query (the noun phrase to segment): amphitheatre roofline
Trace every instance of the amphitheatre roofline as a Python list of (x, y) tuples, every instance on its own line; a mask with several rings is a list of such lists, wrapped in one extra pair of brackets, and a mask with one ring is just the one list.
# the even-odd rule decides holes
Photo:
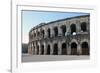
[(66, 18), (62, 19), (60, 19), (48, 22), (48, 23), (43, 22), (38, 25), (34, 26), (36, 27), (30, 28), (32, 29), (28, 32), (32, 32), (31, 31), (36, 29), (45, 25), (48, 25), (53, 23), (62, 21), (66, 20), (70, 20), (71, 19), (83, 17), (90, 16), (88, 13), (87, 15), (83, 15), (71, 17)]

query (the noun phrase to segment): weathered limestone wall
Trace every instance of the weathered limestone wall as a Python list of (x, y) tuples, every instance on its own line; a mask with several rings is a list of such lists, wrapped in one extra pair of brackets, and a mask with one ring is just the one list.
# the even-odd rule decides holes
[[(29, 46), (28, 50), (29, 54), (40, 55), (41, 55), (42, 51), (44, 55), (47, 55), (48, 48), (47, 48), (49, 44), (50, 46), (50, 55), (53, 55), (54, 51), (55, 47), (54, 49), (54, 44), (57, 44), (57, 55), (61, 55), (63, 50), (61, 49), (63, 48), (62, 45), (64, 43), (67, 45), (65, 46), (64, 46), (66, 50), (64, 51), (66, 51), (66, 55), (69, 54), (67, 55), (71, 55), (73, 50), (74, 53), (74, 50), (70, 48), (73, 47), (70, 45), (74, 42), (77, 46), (76, 47), (77, 54), (75, 55), (79, 55), (84, 54), (81, 52), (85, 50), (82, 49), (82, 43), (85, 42), (88, 44), (88, 47), (86, 48), (90, 49), (90, 28), (89, 15), (85, 16), (82, 16), (74, 18), (64, 20), (52, 22), (53, 23), (48, 23), (41, 26), (36, 26), (37, 28), (32, 29), (29, 33)], [(82, 27), (82, 23), (86, 22), (85, 23), (87, 24), (83, 24), (85, 25)], [(89, 52), (89, 51), (85, 51), (88, 52), (88, 54), (85, 55), (89, 55)], [(71, 27), (72, 24), (76, 25)], [(50, 29), (50, 32), (48, 32), (48, 29)], [(43, 48), (41, 47), (43, 44)], [(83, 47), (87, 47), (85, 46), (83, 45)], [(73, 28), (73, 29), (70, 28), (74, 27)], [(57, 35), (57, 36), (54, 35), (58, 34)], [(84, 26), (86, 25), (86, 27)], [(66, 32), (63, 32), (64, 31)], [(72, 32), (73, 31), (75, 32)]]

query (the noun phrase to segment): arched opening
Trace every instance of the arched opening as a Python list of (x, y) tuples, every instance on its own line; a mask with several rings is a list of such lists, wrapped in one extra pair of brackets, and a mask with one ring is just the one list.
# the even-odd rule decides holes
[(35, 54), (35, 46), (33, 46), (33, 54)]
[(50, 45), (48, 45), (47, 48), (47, 55), (50, 55)]
[(66, 30), (66, 26), (64, 25), (61, 26), (62, 31), (62, 35), (65, 36)]
[(58, 44), (54, 44), (53, 53), (54, 55), (58, 55)]
[(36, 37), (36, 33), (34, 33), (34, 37)]
[(67, 54), (67, 50), (66, 43), (63, 43), (62, 46), (62, 55), (66, 55)]
[(49, 28), (48, 31), (48, 36), (50, 39), (50, 33), (51, 33)]
[(42, 37), (44, 38), (45, 33), (43, 29), (42, 32)]
[(71, 42), (71, 55), (77, 55), (77, 45), (74, 41), (72, 44)]
[(45, 54), (44, 53), (44, 45), (42, 45), (41, 48), (41, 55)]
[(89, 47), (87, 42), (83, 42), (81, 46), (82, 48), (82, 55), (89, 55)]
[(37, 56), (39, 53), (39, 44), (37, 47)]
[(37, 35), (38, 36), (40, 36), (40, 32), (38, 30)]
[(77, 25), (73, 24), (70, 26), (71, 30), (71, 34), (74, 34), (72, 33), (76, 32), (76, 26)]
[(86, 22), (82, 22), (81, 25), (81, 30), (84, 32), (88, 31), (87, 30), (87, 26)]
[(58, 28), (56, 27), (55, 26), (54, 31), (55, 37), (58, 36)]

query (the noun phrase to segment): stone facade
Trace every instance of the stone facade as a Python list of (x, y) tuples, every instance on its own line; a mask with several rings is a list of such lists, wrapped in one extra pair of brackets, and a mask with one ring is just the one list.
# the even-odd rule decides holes
[(29, 33), (29, 39), (28, 48), (28, 52), (29, 54), (38, 55), (90, 55), (90, 17), (89, 15), (85, 15), (83, 16), (79, 16), (63, 19), (54, 21), (47, 23), (42, 23), (38, 25), (37, 26), (32, 28)]

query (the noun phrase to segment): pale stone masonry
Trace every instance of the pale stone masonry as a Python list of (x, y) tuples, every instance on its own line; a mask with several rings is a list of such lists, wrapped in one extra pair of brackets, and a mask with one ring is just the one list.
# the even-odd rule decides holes
[(58, 20), (49, 22), (50, 23), (41, 23), (38, 25), (32, 28), (29, 32), (29, 38), (28, 49), (28, 53), (34, 55), (90, 55), (90, 15), (82, 15), (84, 16), (79, 16), (68, 18)]

